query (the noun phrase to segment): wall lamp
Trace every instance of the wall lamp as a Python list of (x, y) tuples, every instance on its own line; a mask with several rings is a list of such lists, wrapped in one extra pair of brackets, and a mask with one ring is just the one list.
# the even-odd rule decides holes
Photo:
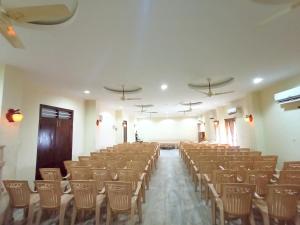
[(253, 115), (251, 114), (247, 115), (244, 117), (244, 119), (245, 121), (249, 123), (252, 123), (254, 119)]
[(8, 122), (20, 122), (22, 121), (24, 116), (23, 115), (20, 111), (20, 109), (9, 109), (6, 114), (6, 119), (7, 117)]
[(216, 125), (216, 128), (219, 124), (219, 120), (214, 120), (213, 122), (215, 127)]

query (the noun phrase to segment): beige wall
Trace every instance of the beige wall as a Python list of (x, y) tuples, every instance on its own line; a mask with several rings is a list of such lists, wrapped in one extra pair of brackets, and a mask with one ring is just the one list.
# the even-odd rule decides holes
[[(39, 108), (40, 104), (50, 105), (74, 110), (73, 135), (73, 157), (75, 158), (84, 151), (84, 125), (85, 109), (84, 100), (70, 97), (66, 97), (54, 90), (50, 90), (44, 87), (37, 85), (35, 85), (26, 80), (22, 73), (22, 72), (11, 66), (6, 66), (5, 69), (2, 108), (0, 127), (0, 143), (6, 145), (4, 155), (4, 159), (6, 162), (3, 173), (3, 177), (11, 179), (17, 178), (22, 179), (34, 179), (36, 162), (39, 115)], [(6, 112), (8, 108), (20, 109), (24, 115), (24, 120), (20, 123), (8, 123), (5, 117)]]
[(300, 85), (300, 75), (284, 80), (263, 89), (257, 92), (250, 93), (243, 98), (239, 100), (231, 102), (224, 106), (216, 109), (216, 118), (220, 121), (219, 132), (220, 138), (216, 137), (215, 133), (212, 126), (212, 121), (207, 121), (209, 116), (214, 111), (211, 111), (204, 113), (206, 124), (206, 132), (208, 140), (213, 142), (216, 140), (221, 143), (226, 142), (226, 134), (224, 126), (224, 119), (229, 118), (227, 114), (227, 109), (231, 107), (241, 107), (243, 110), (242, 116), (249, 114), (254, 115), (254, 123), (250, 124), (244, 121), (243, 117), (236, 117), (237, 139), (237, 145), (244, 147), (248, 147), (261, 151), (265, 154), (277, 154), (279, 157), (279, 168), (282, 162), (288, 160), (300, 160), (300, 110), (284, 110), (279, 104), (274, 101), (274, 94)]
[(265, 141), (265, 149), (268, 154), (278, 154), (280, 165), (283, 161), (292, 160), (300, 160), (300, 109), (292, 110), (285, 111), (279, 104), (274, 101), (274, 94), (300, 85), (300, 75), (280, 82), (265, 89), (260, 92), (260, 102), (263, 119), (264, 133), (263, 137)]

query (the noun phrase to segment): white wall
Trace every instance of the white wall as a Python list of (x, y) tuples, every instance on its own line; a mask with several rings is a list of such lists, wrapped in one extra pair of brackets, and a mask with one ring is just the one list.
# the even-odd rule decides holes
[(143, 119), (137, 120), (136, 128), (140, 139), (144, 141), (179, 141), (181, 140), (198, 141), (198, 130), (197, 126), (198, 120), (195, 118), (153, 118), (151, 119)]
[(117, 127), (115, 115), (115, 111), (112, 109), (108, 107), (101, 104), (101, 103), (97, 102), (97, 115), (101, 115), (102, 117), (102, 121), (96, 129), (96, 149), (103, 149), (107, 147), (111, 147), (117, 143)]
[(90, 155), (88, 154), (92, 151), (95, 151), (96, 147), (96, 124), (97, 116), (96, 101), (94, 100), (86, 100), (84, 104), (85, 106), (85, 117), (84, 128), (85, 126), (84, 133), (84, 149), (85, 155)]
[(2, 107), (3, 94), (4, 80), (4, 75), (5, 67), (4, 65), (0, 65), (0, 113), (1, 115)]

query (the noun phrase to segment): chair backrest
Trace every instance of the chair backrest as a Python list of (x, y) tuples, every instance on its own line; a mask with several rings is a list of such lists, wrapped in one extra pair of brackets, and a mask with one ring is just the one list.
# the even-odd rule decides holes
[(62, 180), (62, 176), (61, 173), (60, 168), (41, 168), (39, 169), (42, 179), (45, 180), (56, 180), (60, 181)]
[(10, 203), (13, 208), (22, 208), (27, 207), (29, 206), (30, 196), (31, 191), (28, 184), (28, 181), (14, 180), (4, 180), (3, 182), (6, 189), (9, 195), (10, 199)]
[(118, 180), (120, 181), (131, 182), (132, 186), (132, 191), (134, 192), (136, 190), (139, 179), (139, 174), (136, 170), (130, 169), (118, 169), (117, 172), (118, 176)]
[(75, 204), (76, 208), (79, 209), (94, 209), (96, 205), (96, 200), (97, 192), (96, 181), (94, 180), (73, 180), (71, 181), (70, 181), (72, 193), (74, 194)]
[(280, 220), (289, 220), (293, 218), (297, 215), (297, 202), (299, 201), (300, 187), (299, 185), (269, 185), (268, 188), (268, 193), (266, 199), (268, 207), (268, 213), (270, 217), (279, 219)]
[(96, 181), (97, 189), (99, 193), (105, 186), (104, 182), (109, 181), (113, 180), (112, 179), (110, 171), (111, 170), (105, 169), (92, 168), (91, 171), (92, 175), (92, 179)]
[(221, 187), (221, 198), (223, 202), (224, 208), (224, 212), (230, 215), (235, 216), (243, 216), (250, 215), (252, 204), (252, 199), (255, 187), (255, 185), (245, 184), (239, 184), (235, 183), (233, 184), (222, 184)]
[(270, 182), (271, 179), (273, 174), (273, 171), (269, 170), (249, 170), (251, 171), (247, 171), (245, 181), (247, 183), (255, 185), (255, 192), (261, 196), (265, 196), (267, 193), (267, 187)]
[(42, 208), (53, 209), (58, 208), (60, 207), (62, 191), (61, 190), (60, 181), (54, 180), (37, 180), (39, 181), (35, 181), (35, 185), (38, 192), (40, 196), (40, 205)]
[(265, 160), (261, 160), (263, 161), (254, 161), (253, 166), (254, 169), (257, 170), (266, 170), (275, 171), (276, 165), (276, 161), (270, 160), (271, 161)]
[(80, 164), (80, 162), (78, 161), (66, 160), (65, 162), (64, 160), (64, 164), (66, 171), (67, 169), (67, 173), (71, 174), (71, 167), (74, 166), (79, 166)]
[(83, 161), (88, 161), (92, 158), (89, 156), (78, 156), (78, 158), (80, 162)]
[(284, 162), (283, 166), (283, 170), (300, 170), (300, 161), (288, 161)]
[(126, 165), (127, 168), (129, 169), (133, 169), (139, 171), (140, 173), (144, 172), (146, 166), (145, 165), (142, 161), (128, 161)]
[(105, 182), (105, 186), (107, 193), (109, 204), (112, 210), (115, 211), (123, 211), (128, 210), (131, 208), (132, 188), (132, 184), (129, 182), (111, 181), (113, 182)]
[(300, 170), (282, 170), (281, 172), (280, 170), (279, 183), (282, 184), (289, 184), (300, 185)]
[(253, 168), (253, 161), (229, 161), (228, 164), (228, 168), (232, 170), (238, 170), (236, 171), (243, 170), (248, 170)]
[(90, 167), (82, 166), (73, 166), (75, 167), (71, 167), (71, 179), (74, 180), (87, 180), (91, 179), (91, 174)]
[(237, 181), (237, 172), (233, 170), (214, 170), (213, 173), (212, 178), (212, 182), (218, 194), (219, 193), (220, 195), (221, 191), (221, 184), (224, 183), (236, 183)]

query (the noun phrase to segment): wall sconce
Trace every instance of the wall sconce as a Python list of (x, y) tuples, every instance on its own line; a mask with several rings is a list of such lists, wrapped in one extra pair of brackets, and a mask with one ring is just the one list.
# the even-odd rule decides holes
[(101, 115), (99, 115), (99, 117), (96, 121), (96, 125), (99, 126), (99, 125), (102, 121), (103, 120), (103, 116)]
[(244, 118), (245, 121), (249, 123), (252, 123), (254, 119), (252, 114), (248, 114), (250, 115), (246, 115)]
[(112, 127), (114, 131), (117, 131), (117, 129), (116, 125), (113, 125)]
[(23, 115), (20, 111), (19, 109), (9, 109), (6, 114), (6, 119), (7, 117), (8, 122), (21, 122), (23, 119)]
[(215, 126), (217, 126), (215, 127), (219, 126), (219, 120), (215, 120), (213, 121), (214, 125)]

